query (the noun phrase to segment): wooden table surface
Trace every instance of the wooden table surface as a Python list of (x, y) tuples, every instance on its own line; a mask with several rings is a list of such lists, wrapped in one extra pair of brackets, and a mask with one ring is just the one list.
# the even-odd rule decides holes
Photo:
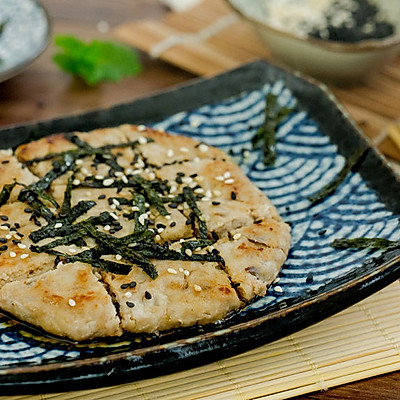
[[(140, 54), (144, 67), (143, 73), (138, 77), (126, 79), (117, 84), (105, 84), (95, 87), (89, 87), (59, 70), (51, 60), (55, 50), (51, 44), (46, 51), (27, 69), (17, 76), (0, 84), (0, 125), (17, 124), (105, 107), (151, 94), (157, 91), (192, 79), (193, 75), (158, 60), (152, 59), (144, 54)], [(147, 18), (161, 18), (168, 10), (156, 0), (67, 0), (41, 0), (49, 12), (53, 25), (53, 34), (60, 33), (73, 34), (86, 39), (111, 37), (111, 29), (122, 23)], [(299, 397), (295, 399), (361, 399), (365, 400), (380, 399), (400, 399), (400, 371), (331, 389), (322, 393), (315, 393)], [(110, 32), (101, 33), (98, 28), (99, 21), (106, 21), (110, 27)], [(345, 89), (339, 89), (336, 95), (347, 94)], [(391, 114), (400, 116), (400, 109), (395, 109)], [(373, 125), (377, 121), (365, 121)]]

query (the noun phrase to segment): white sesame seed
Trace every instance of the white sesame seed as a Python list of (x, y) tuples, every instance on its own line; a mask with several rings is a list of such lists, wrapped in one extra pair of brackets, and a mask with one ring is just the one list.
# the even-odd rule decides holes
[(114, 220), (118, 220), (119, 218), (115, 213), (111, 212), (110, 215)]
[(110, 207), (111, 210), (116, 210), (116, 208), (117, 208), (115, 204), (111, 204)]
[(74, 183), (72, 184), (76, 186), (79, 185), (81, 183), (79, 179), (74, 179), (72, 183)]
[(177, 271), (173, 268), (169, 268), (167, 269), (168, 273), (173, 274), (177, 274)]
[(123, 173), (122, 171), (117, 171), (113, 174), (115, 174), (115, 176), (120, 177), (124, 174)]
[(236, 233), (233, 237), (234, 240), (237, 240), (241, 238), (241, 233)]
[(174, 185), (172, 186), (171, 187), (169, 193), (173, 193), (177, 191), (177, 187)]
[(157, 234), (155, 237), (156, 242), (157, 241), (161, 241), (161, 236)]
[(190, 150), (186, 147), (180, 147), (180, 151), (186, 153), (190, 152), (188, 151)]
[(206, 197), (202, 197), (201, 200), (201, 201), (206, 202), (208, 202), (212, 200), (210, 198), (205, 196)]
[(179, 272), (182, 272), (183, 274), (184, 270), (182, 267), (181, 267), (179, 267)]
[(121, 180), (126, 184), (128, 184), (129, 183), (128, 178), (124, 175), (122, 175)]
[(130, 175), (133, 171), (133, 169), (129, 167), (125, 169), (125, 173), (126, 175)]
[(119, 254), (116, 255), (116, 260), (118, 260), (118, 261), (122, 259), (122, 256)]
[(18, 243), (17, 246), (21, 249), (25, 249), (28, 247), (26, 245), (22, 243)]
[(186, 249), (185, 252), (185, 254), (189, 256), (189, 257), (192, 256), (192, 251), (190, 249)]
[(171, 158), (172, 157), (174, 156), (174, 151), (172, 149), (168, 149), (167, 153), (167, 157)]
[(192, 182), (193, 180), (193, 178), (189, 177), (183, 177), (182, 180), (183, 183), (188, 184)]
[(204, 189), (202, 188), (197, 188), (193, 191), (195, 192), (193, 193), (200, 194), (204, 193)]
[(194, 290), (197, 292), (201, 292), (202, 290), (202, 289), (199, 285), (195, 284), (194, 286)]
[(147, 129), (147, 127), (145, 125), (141, 124), (142, 125), (138, 125), (137, 130), (140, 132), (146, 131)]
[(280, 277), (279, 277), (275, 278), (276, 279), (272, 282), (275, 284), (279, 282), (280, 281)]
[(132, 293), (128, 291), (128, 292), (125, 293), (125, 297), (130, 298), (132, 297)]
[(69, 299), (68, 302), (69, 306), (73, 307), (76, 306), (76, 302), (72, 299)]
[(10, 257), (14, 258), (15, 256), (16, 258), (16, 253), (12, 251), (9, 253)]
[(8, 234), (6, 235), (5, 236), (6, 239), (10, 239), (13, 237), (9, 234)]
[(105, 231), (109, 231), (111, 229), (110, 225), (105, 225), (104, 228)]
[(117, 199), (113, 198), (112, 201), (114, 205), (119, 206), (120, 204), (120, 203)]
[(223, 182), (226, 184), (230, 184), (234, 183), (234, 179), (230, 178), (231, 179), (227, 179)]
[(219, 175), (214, 178), (218, 181), (224, 181), (224, 177), (220, 175)]
[(150, 204), (147, 202), (144, 203), (145, 207), (150, 207)]
[(191, 273), (187, 270), (184, 270), (183, 272), (186, 277), (188, 277), (190, 274)]
[(68, 251), (73, 254), (77, 252), (78, 251), (74, 248), (69, 248)]
[(150, 172), (148, 176), (150, 180), (154, 180), (156, 177), (155, 173), (154, 172)]
[(199, 151), (204, 153), (208, 151), (208, 147), (207, 145), (202, 143), (201, 145), (200, 143), (199, 150)]
[(221, 194), (221, 191), (218, 190), (214, 190), (213, 193), (215, 197), (217, 197), (221, 196), (222, 192)]
[(140, 144), (145, 144), (147, 143), (147, 139), (144, 137), (140, 137), (139, 136), (138, 141)]
[(226, 179), (231, 177), (231, 175), (230, 171), (226, 171), (223, 175), (224, 178)]
[(196, 157), (192, 160), (195, 162), (199, 162), (200, 160), (200, 158), (198, 157)]
[(135, 206), (132, 206), (131, 209), (133, 211), (140, 211), (139, 207)]
[(158, 228), (157, 231), (158, 233), (162, 233), (164, 230), (164, 228)]
[(182, 238), (178, 241), (181, 243), (185, 242), (185, 239)]
[(83, 164), (83, 160), (81, 159), (79, 159), (75, 161), (75, 164), (78, 165), (82, 165)]
[(104, 179), (102, 183), (103, 183), (104, 186), (109, 186), (113, 184), (114, 183), (114, 179), (110, 178), (106, 179)]
[(145, 221), (145, 220), (147, 216), (146, 214), (141, 214), (138, 219), (139, 223), (142, 225), (144, 225)]
[(24, 259), (28, 257), (29, 255), (30, 254), (25, 254), (27, 253), (23, 254), (19, 257), (22, 259)]
[(89, 173), (88, 169), (84, 167), (82, 169), (81, 167), (81, 172), (86, 175), (90, 174)]
[(166, 214), (165, 219), (170, 220), (171, 220), (172, 216), (171, 218), (171, 215), (167, 215)]
[(211, 190), (207, 190), (205, 194), (205, 196), (211, 198), (212, 197), (212, 193)]
[(202, 176), (198, 176), (194, 179), (198, 182), (199, 182), (199, 183), (204, 181), (204, 177)]
[(0, 230), (4, 230), (5, 231), (9, 230), (9, 227), (4, 225), (0, 225)]
[(103, 180), (104, 178), (104, 176), (99, 174), (100, 175), (95, 175), (95, 179), (99, 180)]
[(278, 286), (275, 286), (274, 288), (275, 292), (282, 293), (283, 291), (282, 287)]

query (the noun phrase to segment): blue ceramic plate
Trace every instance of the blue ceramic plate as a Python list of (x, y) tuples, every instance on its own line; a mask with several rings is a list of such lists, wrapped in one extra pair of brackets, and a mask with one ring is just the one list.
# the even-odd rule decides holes
[(0, 82), (10, 78), (19, 73), (38, 57), (44, 50), (48, 43), (50, 31), (50, 25), (48, 15), (42, 6), (36, 0), (0, 0)]
[[(14, 146), (55, 132), (77, 130), (86, 130), (125, 123), (143, 123), (177, 134), (188, 135), (229, 152), (255, 184), (272, 199), (284, 219), (292, 225), (293, 244), (288, 259), (266, 297), (258, 299), (231, 317), (215, 324), (163, 333), (158, 336), (137, 336), (90, 343), (76, 344), (50, 337), (3, 317), (0, 326), (0, 384), (3, 392), (26, 392), (69, 389), (68, 385), (73, 379), (75, 388), (91, 385), (109, 385), (170, 372), (229, 356), (277, 339), (329, 316), (359, 301), (400, 277), (400, 250), (395, 248), (385, 253), (333, 249), (330, 244), (335, 238), (376, 237), (400, 240), (399, 223), (400, 204), (396, 199), (400, 189), (398, 181), (381, 156), (370, 149), (359, 170), (350, 173), (333, 195), (313, 207), (308, 199), (336, 176), (349, 156), (361, 146), (368, 146), (366, 140), (331, 94), (322, 86), (260, 61), (207, 80), (200, 80), (151, 97), (105, 110), (24, 126), (8, 128), (0, 132), (4, 147)], [(276, 94), (281, 105), (297, 105), (297, 109), (277, 130), (277, 157), (275, 166), (263, 165), (261, 151), (252, 149), (251, 140), (264, 118), (266, 93)]]

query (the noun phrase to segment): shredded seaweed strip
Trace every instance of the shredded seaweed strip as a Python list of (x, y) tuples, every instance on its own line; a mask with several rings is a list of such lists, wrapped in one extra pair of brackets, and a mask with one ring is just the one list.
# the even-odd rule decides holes
[(360, 250), (362, 249), (371, 248), (385, 250), (391, 247), (399, 244), (399, 242), (386, 239), (382, 238), (355, 238), (353, 239), (335, 239), (331, 244), (331, 246), (337, 249), (356, 249)]
[(282, 123), (295, 109), (294, 107), (281, 107), (278, 103), (278, 97), (270, 92), (266, 95), (265, 118), (263, 123), (252, 139), (252, 145), (254, 149), (262, 146), (263, 158), (264, 165), (274, 165), (276, 158), (276, 132), (278, 125)]
[[(29, 166), (36, 163), (57, 158), (63, 157), (66, 155), (70, 155), (76, 160), (79, 158), (83, 158), (87, 156), (94, 155), (101, 155), (112, 149), (128, 147), (134, 147), (140, 144), (138, 140), (134, 140), (117, 144), (110, 144), (99, 147), (94, 147), (86, 148), (79, 147), (76, 149), (69, 150), (57, 153), (49, 153), (43, 157), (39, 157), (26, 161), (25, 160), (25, 165)], [(148, 143), (155, 141), (150, 138), (146, 138)]]
[(312, 196), (307, 199), (311, 202), (311, 206), (318, 204), (322, 201), (327, 197), (336, 191), (336, 190), (346, 178), (350, 172), (356, 172), (365, 158), (369, 149), (365, 147), (361, 147), (354, 152), (346, 161), (344, 165), (336, 177), (330, 182), (322, 188), (319, 192)]
[(0, 193), (0, 206), (2, 206), (7, 203), (11, 195), (11, 193), (14, 188), (17, 184), (18, 183), (14, 182), (11, 184), (5, 184), (2, 189)]
[(199, 235), (201, 239), (207, 239), (208, 235), (208, 229), (201, 212), (197, 206), (196, 198), (191, 188), (187, 186), (186, 185), (183, 189), (183, 196), (188, 205), (192, 210), (194, 214), (197, 219), (199, 228)]

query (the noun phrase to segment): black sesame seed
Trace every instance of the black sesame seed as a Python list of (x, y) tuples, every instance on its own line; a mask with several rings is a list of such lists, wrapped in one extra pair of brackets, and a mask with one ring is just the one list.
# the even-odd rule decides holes
[(132, 288), (136, 287), (137, 283), (135, 281), (131, 281), (133, 282), (130, 282), (129, 287)]
[(2, 224), (1, 225), (1, 226), (5, 226), (9, 228), (12, 226), (8, 223), (4, 223)]
[(186, 225), (191, 225), (192, 224), (192, 220), (191, 219), (187, 219), (185, 222)]
[(120, 288), (123, 289), (127, 289), (129, 287), (129, 283), (125, 283), (121, 285)]
[(22, 242), (20, 240), (14, 239), (11, 241), (15, 244), (19, 244)]
[(11, 161), (8, 160), (4, 160), (0, 163), (5, 164), (7, 164)]
[(0, 215), (0, 219), (4, 221), (7, 221), (9, 219), (8, 216), (4, 215)]
[(8, 246), (7, 245), (3, 245), (1, 246), (0, 247), (0, 251), (4, 251), (8, 249)]
[(98, 196), (98, 200), (99, 198), (101, 200), (106, 198), (106, 195), (104, 194), (102, 194)]
[(212, 201), (212, 205), (220, 205), (221, 203), (217, 201)]
[(152, 297), (151, 293), (150, 293), (147, 291), (145, 291), (144, 295), (147, 300), (150, 300)]
[(217, 255), (221, 253), (220, 252), (218, 249), (213, 249), (212, 252), (213, 255)]
[(317, 233), (320, 235), (324, 235), (326, 233), (326, 229), (322, 229), (324, 230), (321, 230)]
[(7, 239), (5, 238), (0, 238), (0, 243), (7, 243)]
[(161, 229), (159, 228), (164, 229), (166, 228), (166, 225), (159, 223), (156, 225), (157, 230), (158, 229)]
[(178, 206), (178, 204), (173, 202), (171, 202), (168, 206), (173, 209), (176, 209)]
[(232, 200), (236, 200), (237, 198), (237, 197), (236, 193), (232, 191), (231, 194), (231, 198)]
[[(119, 231), (123, 228), (122, 227), (120, 224), (119, 226), (115, 226), (114, 229), (114, 231)], [(110, 230), (111, 232), (111, 229)]]
[(179, 175), (175, 180), (177, 183), (182, 184), (182, 182), (183, 182), (181, 177)]
[(28, 207), (24, 209), (24, 212), (27, 213), (32, 213), (33, 211), (34, 210)]
[(219, 240), (219, 236), (214, 230), (211, 234), (213, 239), (216, 241)]
[(195, 173), (189, 176), (192, 178), (194, 178), (198, 176), (198, 175), (199, 174)]
[(312, 283), (313, 281), (313, 275), (310, 271), (310, 274), (309, 272), (306, 278), (306, 283)]
[(114, 229), (110, 229), (109, 232), (111, 234), (115, 234), (116, 230)]
[(170, 223), (170, 227), (175, 227), (176, 226), (176, 222), (174, 221)]
[(185, 177), (185, 173), (181, 172), (177, 172), (177, 176), (183, 177), (184, 175)]
[(263, 221), (261, 219), (259, 220), (254, 221), (254, 224), (259, 224)]
[(132, 308), (136, 305), (134, 303), (127, 301), (126, 304), (129, 308)]
[(15, 223), (14, 225), (18, 230), (20, 228), (20, 224), (19, 223)]

